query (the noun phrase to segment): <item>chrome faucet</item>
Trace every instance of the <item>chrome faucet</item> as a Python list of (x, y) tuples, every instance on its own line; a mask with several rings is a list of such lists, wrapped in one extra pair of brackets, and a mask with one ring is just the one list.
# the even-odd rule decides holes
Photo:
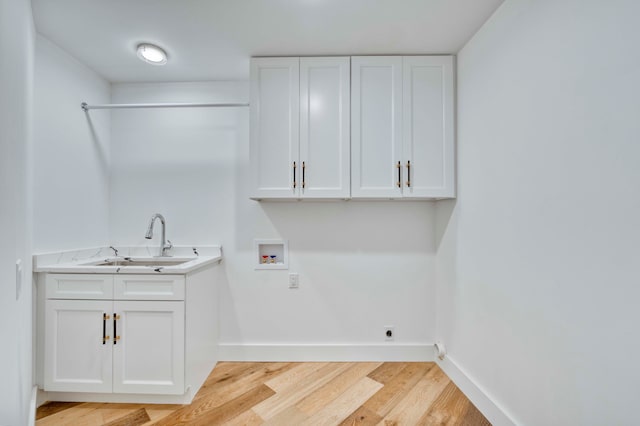
[(154, 224), (156, 219), (160, 219), (162, 227), (162, 232), (160, 244), (158, 257), (170, 256), (166, 252), (172, 248), (172, 244), (170, 240), (166, 240), (166, 225), (165, 218), (161, 214), (157, 213), (152, 216), (149, 225), (145, 238), (150, 240), (153, 236), (153, 230)]

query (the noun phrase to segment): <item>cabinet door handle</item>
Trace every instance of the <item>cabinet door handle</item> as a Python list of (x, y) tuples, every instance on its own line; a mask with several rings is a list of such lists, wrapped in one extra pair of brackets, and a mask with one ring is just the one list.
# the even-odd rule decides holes
[(398, 161), (396, 167), (397, 167), (398, 175), (397, 187), (400, 188), (401, 188), (401, 163), (402, 162)]
[(110, 316), (105, 313), (103, 313), (103, 332), (102, 343), (104, 346), (109, 339), (110, 339), (110, 336), (107, 336), (106, 333), (106, 322), (109, 318), (110, 320)]
[(303, 160), (302, 169), (302, 188), (304, 189), (306, 184), (305, 183), (305, 173), (306, 165), (304, 161)]
[(411, 165), (410, 161), (407, 161), (407, 179), (406, 183), (407, 187), (409, 187), (411, 186), (410, 182), (411, 176)]
[(294, 160), (293, 165), (293, 188), (295, 189), (297, 185), (296, 184), (296, 163)]
[(114, 345), (117, 344), (117, 341), (120, 340), (120, 336), (117, 335), (117, 330), (116, 321), (120, 319), (120, 315), (117, 315), (115, 312), (113, 315), (113, 330), (114, 338), (113, 343)]

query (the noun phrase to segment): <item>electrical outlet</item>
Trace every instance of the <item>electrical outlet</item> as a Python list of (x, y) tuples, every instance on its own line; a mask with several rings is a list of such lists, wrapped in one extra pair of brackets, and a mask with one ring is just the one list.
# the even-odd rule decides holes
[(16, 300), (19, 300), (22, 290), (22, 275), (23, 277), (22, 268), (22, 262), (19, 258), (16, 262), (15, 273), (16, 271)]
[(290, 273), (289, 276), (289, 288), (291, 289), (295, 289), (299, 288), (299, 275), (296, 273)]
[(385, 326), (384, 329), (385, 340), (388, 341), (393, 341), (395, 337), (395, 327), (393, 326)]

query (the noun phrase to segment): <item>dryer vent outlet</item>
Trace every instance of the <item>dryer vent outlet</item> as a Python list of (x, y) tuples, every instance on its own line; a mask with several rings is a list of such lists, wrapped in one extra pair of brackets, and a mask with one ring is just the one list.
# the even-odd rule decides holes
[(436, 342), (434, 346), (435, 355), (439, 360), (443, 360), (446, 354), (446, 349), (443, 343), (441, 342)]

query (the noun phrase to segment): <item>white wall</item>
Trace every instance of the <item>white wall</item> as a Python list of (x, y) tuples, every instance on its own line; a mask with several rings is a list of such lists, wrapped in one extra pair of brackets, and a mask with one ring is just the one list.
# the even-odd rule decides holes
[[(0, 425), (22, 425), (27, 423), (30, 398), (32, 393), (32, 298), (30, 247), (30, 208), (29, 175), (31, 164), (31, 120), (34, 42), (34, 30), (30, 2), (15, 0), (0, 0), (0, 335), (3, 347), (0, 353)], [(16, 284), (16, 259), (23, 261), (22, 288), (18, 298)]]
[(439, 335), (449, 347), (450, 357), (521, 425), (569, 425), (636, 424), (640, 369), (636, 366), (640, 343), (638, 336), (640, 288), (639, 284), (640, 234), (640, 79), (640, 57), (638, 53), (640, 3), (632, 0), (601, 1), (593, 0), (507, 1), (459, 54), (458, 106), (459, 200), (439, 205)]
[[(222, 343), (232, 345), (318, 344), (384, 344), (383, 325), (395, 325), (397, 338), (392, 344), (425, 344), (433, 342), (435, 327), (435, 288), (434, 205), (426, 202), (309, 202), (261, 203), (249, 200), (248, 109), (148, 109), (113, 111), (112, 119), (111, 236), (115, 245), (146, 244), (144, 234), (151, 215), (158, 211), (167, 217), (167, 235), (176, 245), (223, 244), (228, 282), (221, 289)], [(112, 94), (113, 102), (247, 102), (248, 82), (219, 82), (214, 83), (142, 84), (114, 84)], [(253, 238), (282, 238), (289, 241), (290, 271), (254, 271)], [(300, 273), (300, 289), (288, 290), (288, 272)]]
[(97, 74), (44, 37), (38, 35), (36, 41), (35, 75), (34, 136), (34, 251), (39, 253), (60, 250), (103, 246), (108, 242), (110, 113), (106, 111), (96, 111), (86, 115), (80, 108), (81, 102), (96, 103), (110, 103), (110, 84)]

